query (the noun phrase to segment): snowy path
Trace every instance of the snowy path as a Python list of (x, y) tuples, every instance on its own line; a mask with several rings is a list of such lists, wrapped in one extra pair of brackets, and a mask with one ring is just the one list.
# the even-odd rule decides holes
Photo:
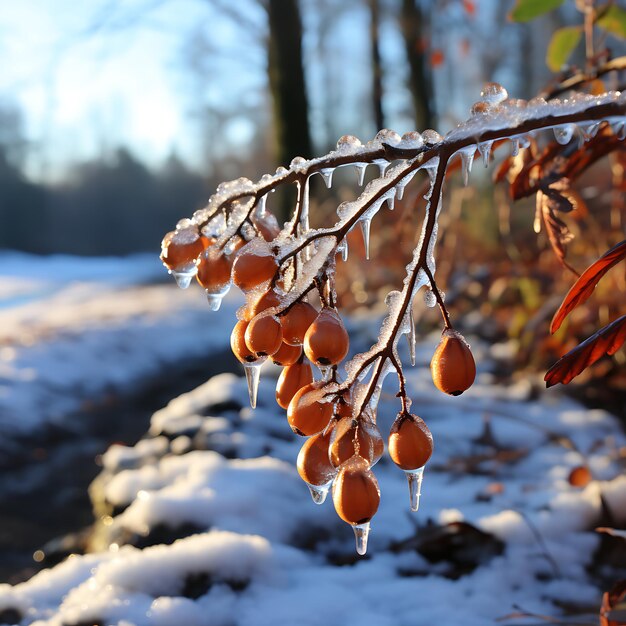
[[(302, 440), (292, 434), (272, 395), (277, 369), (264, 371), (257, 411), (248, 409), (244, 379), (226, 373), (179, 397), (153, 416), (148, 435), (134, 447), (112, 446), (103, 457), (103, 471), (91, 490), (100, 515), (90, 544), (95, 553), (74, 557), (18, 586), (0, 586), (0, 623), (46, 626), (97, 624), (257, 626), (346, 626), (484, 626), (514, 611), (514, 604), (532, 612), (564, 617), (564, 623), (577, 624), (577, 616), (597, 614), (601, 596), (611, 582), (626, 575), (624, 542), (594, 532), (599, 524), (626, 525), (626, 440), (616, 419), (601, 410), (588, 410), (550, 391), (531, 401), (526, 386), (506, 388), (491, 384), (489, 354), (478, 344), (479, 377), (476, 385), (460, 398), (447, 398), (433, 389), (427, 366), (437, 338), (431, 335), (418, 346), (418, 366), (406, 369), (414, 411), (427, 421), (435, 438), (435, 453), (426, 471), (420, 512), (409, 513), (406, 480), (385, 456), (374, 469), (382, 490), (381, 508), (373, 521), (368, 557), (356, 557), (351, 529), (337, 518), (330, 503), (314, 506), (293, 465)], [(30, 380), (9, 376), (2, 411), (33, 411), (14, 433), (66, 413), (68, 403), (78, 403), (113, 384), (123, 386), (154, 368), (169, 367), (184, 351), (197, 354), (226, 339), (233, 317), (227, 310), (206, 320), (206, 306), (197, 290), (190, 295), (159, 286), (122, 288), (117, 284), (80, 299), (74, 286), (5, 311), (8, 320), (45, 318), (53, 298), (58, 298), (30, 347), (7, 335), (6, 347), (16, 351), (6, 367), (34, 369)], [(389, 377), (379, 410), (380, 427), (385, 435), (397, 411), (394, 383)], [(586, 463), (594, 479), (582, 489), (569, 484), (570, 470)], [(360, 322), (361, 342), (374, 322)], [(505, 620), (505, 624), (529, 624), (528, 618)]]

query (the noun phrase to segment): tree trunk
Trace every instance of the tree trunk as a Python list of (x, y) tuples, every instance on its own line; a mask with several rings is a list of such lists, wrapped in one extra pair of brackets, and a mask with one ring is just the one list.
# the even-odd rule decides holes
[(379, 25), (380, 17), (378, 0), (369, 0), (370, 16), (370, 34), (371, 54), (372, 76), (372, 100), (374, 120), (377, 130), (385, 128), (385, 123), (382, 102), (383, 93), (382, 82), (382, 69), (379, 42)]
[(436, 121), (433, 103), (434, 98), (431, 72), (428, 63), (427, 51), (424, 43), (427, 30), (423, 13), (415, 0), (402, 0), (401, 16), (400, 21), (409, 68), (409, 87), (412, 97), (415, 115), (416, 127), (419, 130), (436, 127)]
[(308, 158), (312, 157), (312, 150), (308, 118), (308, 101), (306, 89), (302, 53), (302, 24), (297, 0), (268, 0), (269, 35), (268, 50), (268, 62), (269, 80), (272, 100), (275, 135), (275, 158), (279, 164), (288, 165), (293, 157), (298, 156)]

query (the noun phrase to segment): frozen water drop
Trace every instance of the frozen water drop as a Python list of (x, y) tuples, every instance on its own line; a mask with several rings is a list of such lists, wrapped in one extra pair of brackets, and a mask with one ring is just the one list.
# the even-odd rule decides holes
[(375, 141), (395, 146), (401, 142), (401, 138), (399, 134), (393, 130), (387, 129), (382, 129), (376, 134)]
[(624, 120), (615, 120), (610, 123), (613, 132), (619, 139), (624, 139), (624, 134), (626, 126)]
[(572, 124), (565, 124), (567, 125), (557, 126), (553, 128), (554, 135), (557, 142), (562, 145), (565, 145), (569, 143), (574, 133), (576, 126)]
[(341, 257), (344, 263), (348, 260), (348, 254), (349, 252), (347, 239), (343, 239), (341, 243), (339, 244), (337, 248), (337, 252), (341, 254)]
[(255, 211), (255, 215), (259, 217), (265, 217), (266, 211), (267, 193), (258, 198), (257, 205)]
[(495, 82), (489, 82), (484, 85), (480, 95), (483, 100), (491, 104), (500, 104), (508, 98), (508, 92), (503, 86)]
[(419, 132), (415, 131), (411, 131), (402, 135), (401, 142), (401, 147), (405, 148), (409, 148), (416, 149), (422, 147), (424, 143), (423, 137)]
[(479, 142), (477, 145), (478, 150), (482, 157), (483, 163), (485, 167), (488, 167), (491, 153), (491, 149), (494, 141), (486, 141), (484, 142)]
[(595, 137), (600, 127), (601, 122), (596, 122), (581, 126), (581, 130), (584, 140), (587, 141)]
[(395, 206), (395, 195), (391, 195), (387, 198), (387, 202), (389, 210), (394, 210)]
[(367, 522), (363, 524), (357, 524), (352, 526), (354, 532), (356, 543), (356, 550), (358, 554), (362, 556), (366, 554), (367, 548), (368, 539), (370, 530), (370, 524), (371, 523)]
[(434, 145), (441, 142), (443, 138), (438, 132), (432, 129), (427, 129), (422, 133), (422, 137), (424, 144), (429, 145)]
[(475, 154), (475, 148), (471, 147), (461, 151), (462, 173), (464, 185), (467, 186), (469, 182), (469, 176), (471, 172), (472, 167)]
[(301, 172), (305, 170), (307, 162), (304, 158), (300, 156), (295, 156), (292, 160), (290, 164), (290, 169), (291, 169), (297, 172)]
[(365, 256), (368, 261), (370, 257), (370, 236), (371, 222), (371, 218), (366, 218), (359, 221), (362, 232), (364, 242), (365, 252)]
[(512, 157), (516, 157), (519, 153), (520, 145), (519, 141), (515, 138), (514, 138), (512, 139), (511, 140), (511, 155)]
[(352, 135), (342, 135), (337, 142), (337, 149), (339, 152), (346, 153), (353, 151), (361, 147), (362, 145), (361, 141), (356, 137)]
[(332, 368), (331, 366), (327, 366), (319, 365), (318, 363), (317, 367), (321, 375), (321, 379), (322, 381), (327, 382), (330, 378), (330, 376), (332, 372)]
[(406, 474), (409, 488), (410, 504), (411, 511), (416, 512), (418, 511), (419, 507), (424, 469), (424, 466), (415, 470), (406, 470), (405, 473)]
[(322, 486), (314, 485), (306, 483), (309, 489), (312, 499), (315, 504), (320, 505), (324, 503), (333, 482), (333, 480), (331, 480)]
[(333, 177), (334, 169), (330, 168), (320, 169), (320, 173), (323, 179), (326, 186), (329, 190), (332, 186), (332, 181)]
[(206, 289), (207, 299), (211, 311), (219, 311), (223, 299), (230, 289), (230, 282), (220, 289), (212, 291)]
[(489, 114), (491, 110), (491, 107), (489, 103), (485, 101), (480, 101), (473, 104), (470, 110), (471, 116), (475, 117)]
[(378, 164), (380, 178), (381, 177), (385, 177), (384, 176), (390, 164), (389, 162), (383, 160), (380, 160), (376, 161), (377, 166)]
[(244, 369), (246, 377), (249, 394), (250, 404), (253, 409), (256, 408), (258, 388), (260, 380), (261, 367), (264, 361), (258, 362), (244, 364)]
[(278, 166), (276, 170), (276, 175), (280, 176), (284, 175), (289, 172), (288, 171), (284, 166)]
[(367, 167), (368, 163), (356, 163), (355, 167), (357, 171), (358, 182), (359, 186), (362, 186), (364, 182), (365, 174)]
[(427, 307), (432, 308), (436, 306), (437, 302), (435, 294), (433, 290), (429, 288), (424, 292), (424, 302)]
[(415, 366), (416, 360), (416, 334), (414, 314), (412, 304), (409, 308), (409, 332), (407, 337), (408, 341), (409, 349), (410, 362), (412, 366)]
[(191, 272), (171, 271), (170, 273), (172, 274), (179, 288), (183, 289), (187, 289), (190, 285), (192, 280), (195, 275), (195, 271)]

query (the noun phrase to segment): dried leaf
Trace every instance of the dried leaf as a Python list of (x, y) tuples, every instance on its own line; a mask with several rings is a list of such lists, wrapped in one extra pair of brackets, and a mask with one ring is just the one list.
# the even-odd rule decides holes
[(567, 384), (589, 366), (606, 354), (611, 356), (619, 349), (626, 339), (626, 314), (601, 329), (562, 357), (549, 369), (544, 378), (547, 388), (559, 383)]
[(565, 246), (573, 237), (567, 226), (554, 212), (553, 205), (560, 205), (568, 201), (555, 190), (548, 191), (551, 195), (541, 192), (537, 192), (537, 214), (535, 220), (536, 224), (540, 213), (552, 248), (561, 264), (576, 274), (576, 271), (565, 260), (566, 251)]
[(621, 580), (613, 586), (611, 590), (603, 594), (602, 602), (600, 610), (599, 620), (600, 626), (626, 626), (625, 618), (620, 618), (613, 615), (614, 610), (622, 603), (626, 597), (626, 580)]
[(553, 318), (550, 329), (551, 333), (556, 332), (560, 327), (564, 319), (574, 308), (583, 303), (589, 298), (599, 281), (606, 273), (611, 268), (626, 257), (626, 239), (606, 252), (596, 261), (586, 269), (570, 289)]

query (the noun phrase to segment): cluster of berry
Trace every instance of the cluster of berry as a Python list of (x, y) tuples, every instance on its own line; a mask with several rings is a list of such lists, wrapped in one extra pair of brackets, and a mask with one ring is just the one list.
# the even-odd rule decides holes
[[(353, 387), (338, 383), (337, 367), (349, 352), (349, 336), (337, 310), (320, 291), (321, 306), (319, 311), (303, 297), (290, 303), (283, 289), (278, 261), (269, 247), (256, 245), (261, 238), (269, 240), (277, 235), (272, 228), (248, 242), (241, 238), (226, 251), (192, 225), (184, 225), (164, 238), (161, 258), (172, 273), (195, 275), (210, 297), (222, 297), (233, 283), (246, 294), (246, 303), (238, 312), (238, 318), (231, 335), (231, 348), (237, 359), (244, 365), (251, 393), (251, 404), (255, 406), (260, 367), (268, 358), (283, 368), (276, 386), (276, 401), (287, 413), (288, 424), (296, 434), (309, 437), (302, 447), (297, 460), (298, 472), (309, 488), (315, 502), (321, 504), (332, 486), (332, 497), (338, 516), (354, 528), (359, 553), (365, 553), (370, 521), (378, 509), (380, 498), (378, 483), (371, 469), (382, 456), (384, 449), (383, 437), (376, 423), (376, 406), (371, 402), (362, 408), (356, 400)], [(403, 407), (392, 426), (388, 441), (388, 450), (392, 461), (406, 473), (409, 483), (412, 510), (418, 509), (423, 470), (433, 451), (432, 435), (423, 420), (409, 412), (407, 403)], [(459, 333), (447, 327), (431, 361), (432, 380), (440, 390), (452, 395), (459, 395), (472, 384), (475, 376), (475, 364), (468, 345)], [(321, 380), (314, 380), (312, 364), (322, 373)]]

